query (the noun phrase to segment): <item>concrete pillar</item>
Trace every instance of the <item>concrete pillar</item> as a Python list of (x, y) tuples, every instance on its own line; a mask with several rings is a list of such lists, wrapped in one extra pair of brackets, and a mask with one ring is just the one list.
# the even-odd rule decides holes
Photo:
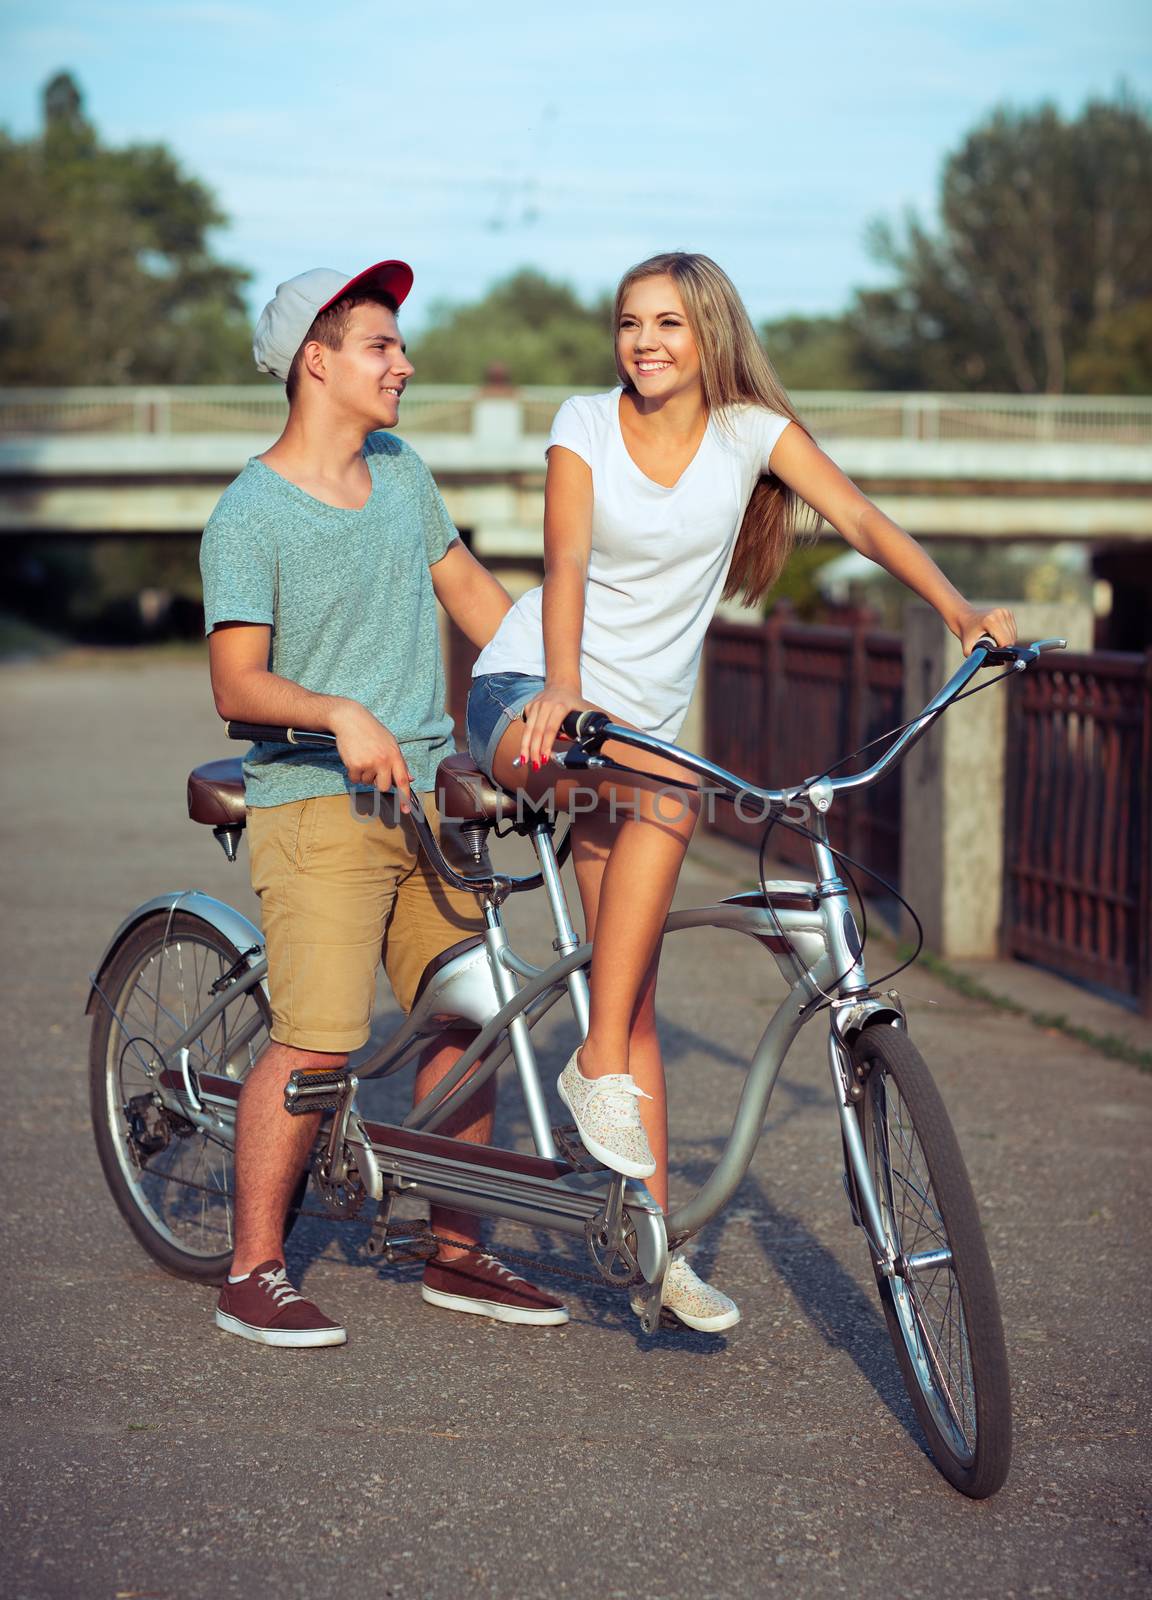
[[(935, 954), (954, 958), (995, 958), (999, 953), (1003, 882), (1006, 718), (1008, 698), (1014, 687), (1009, 681), (948, 710), (902, 763), (901, 887), (923, 922), (926, 947)], [(963, 660), (959, 644), (935, 611), (919, 601), (908, 603), (904, 615), (904, 719), (913, 717)], [(1091, 649), (1093, 622), (1090, 608), (1014, 601), (1019, 637), (1022, 642), (1049, 637), (1065, 637), (1070, 651)], [(903, 933), (910, 938), (915, 930), (905, 913)]]
[(493, 447), (519, 441), (523, 436), (523, 411), (520, 399), (514, 391), (506, 394), (485, 392), (474, 402), (472, 431), (474, 437)]

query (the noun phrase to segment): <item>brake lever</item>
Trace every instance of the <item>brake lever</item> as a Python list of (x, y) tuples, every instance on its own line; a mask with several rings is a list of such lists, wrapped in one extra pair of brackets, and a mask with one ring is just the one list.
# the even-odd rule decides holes
[(1028, 645), (998, 646), (989, 635), (984, 635), (976, 641), (976, 646), (983, 646), (987, 652), (982, 666), (995, 665), (1011, 666), (1015, 671), (1022, 671), (1037, 660), (1044, 651), (1067, 649), (1067, 639), (1053, 638), (1036, 641)]
[(983, 634), (975, 642), (973, 649), (983, 647), (986, 653), (980, 668), (995, 666), (1008, 666), (1017, 671), (1025, 669), (1029, 661), (1036, 658), (1032, 647), (1025, 647), (1010, 645), (1001, 647), (990, 634)]

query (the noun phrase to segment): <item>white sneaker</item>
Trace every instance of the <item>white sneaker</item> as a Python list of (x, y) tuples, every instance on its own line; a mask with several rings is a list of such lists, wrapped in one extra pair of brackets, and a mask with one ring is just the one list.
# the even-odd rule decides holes
[[(741, 1313), (733, 1300), (699, 1278), (686, 1258), (679, 1252), (672, 1257), (665, 1280), (663, 1306), (690, 1328), (704, 1332), (722, 1332), (741, 1321)], [(632, 1310), (639, 1316), (644, 1304), (637, 1298), (631, 1298)]]
[(638, 1100), (649, 1097), (638, 1086), (630, 1074), (611, 1074), (592, 1079), (586, 1078), (579, 1070), (576, 1050), (556, 1082), (559, 1096), (573, 1116), (582, 1142), (591, 1155), (611, 1169), (629, 1177), (646, 1178), (656, 1172), (656, 1165), (639, 1115)]

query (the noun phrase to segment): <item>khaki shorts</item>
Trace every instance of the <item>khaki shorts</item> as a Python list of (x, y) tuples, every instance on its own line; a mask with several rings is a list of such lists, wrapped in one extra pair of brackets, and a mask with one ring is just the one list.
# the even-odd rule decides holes
[[(381, 958), (398, 1003), (408, 1012), (425, 966), (448, 947), (485, 928), (474, 895), (448, 887), (419, 852), (411, 822), (403, 822), (391, 796), (378, 796), (376, 816), (357, 813), (348, 794), (248, 809), (247, 818), (252, 884), (260, 899), (273, 1021), (271, 1038), (290, 1047), (341, 1054), (359, 1048), (369, 1037), (377, 971)], [(454, 829), (441, 825), (433, 794), (421, 795), (425, 813), (450, 863), (467, 872), (478, 871)], [(366, 813), (376, 797), (364, 795), (357, 809)]]

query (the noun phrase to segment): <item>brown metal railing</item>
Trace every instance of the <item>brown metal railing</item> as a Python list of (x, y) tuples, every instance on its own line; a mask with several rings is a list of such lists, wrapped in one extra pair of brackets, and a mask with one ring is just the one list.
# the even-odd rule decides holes
[[(899, 635), (870, 631), (863, 627), (808, 626), (778, 617), (758, 625), (714, 621), (706, 643), (706, 755), (717, 764), (768, 787), (791, 783), (816, 774), (902, 720), (903, 649)], [(901, 790), (898, 770), (873, 788), (838, 798), (834, 842), (899, 887)], [(804, 839), (779, 827), (772, 840), (772, 852), (776, 857), (810, 866), (812, 851)], [(721, 832), (752, 845), (758, 834), (727, 805), (718, 804), (712, 825)], [(879, 755), (875, 750), (862, 765)]]
[(1139, 1000), (1144, 1013), (1152, 1016), (1152, 651), (1143, 656), (1100, 653), (1044, 657), (1029, 670), (1010, 701), (1008, 734), (1005, 899), (1005, 952), (1040, 962), (1074, 978), (1100, 985)]

